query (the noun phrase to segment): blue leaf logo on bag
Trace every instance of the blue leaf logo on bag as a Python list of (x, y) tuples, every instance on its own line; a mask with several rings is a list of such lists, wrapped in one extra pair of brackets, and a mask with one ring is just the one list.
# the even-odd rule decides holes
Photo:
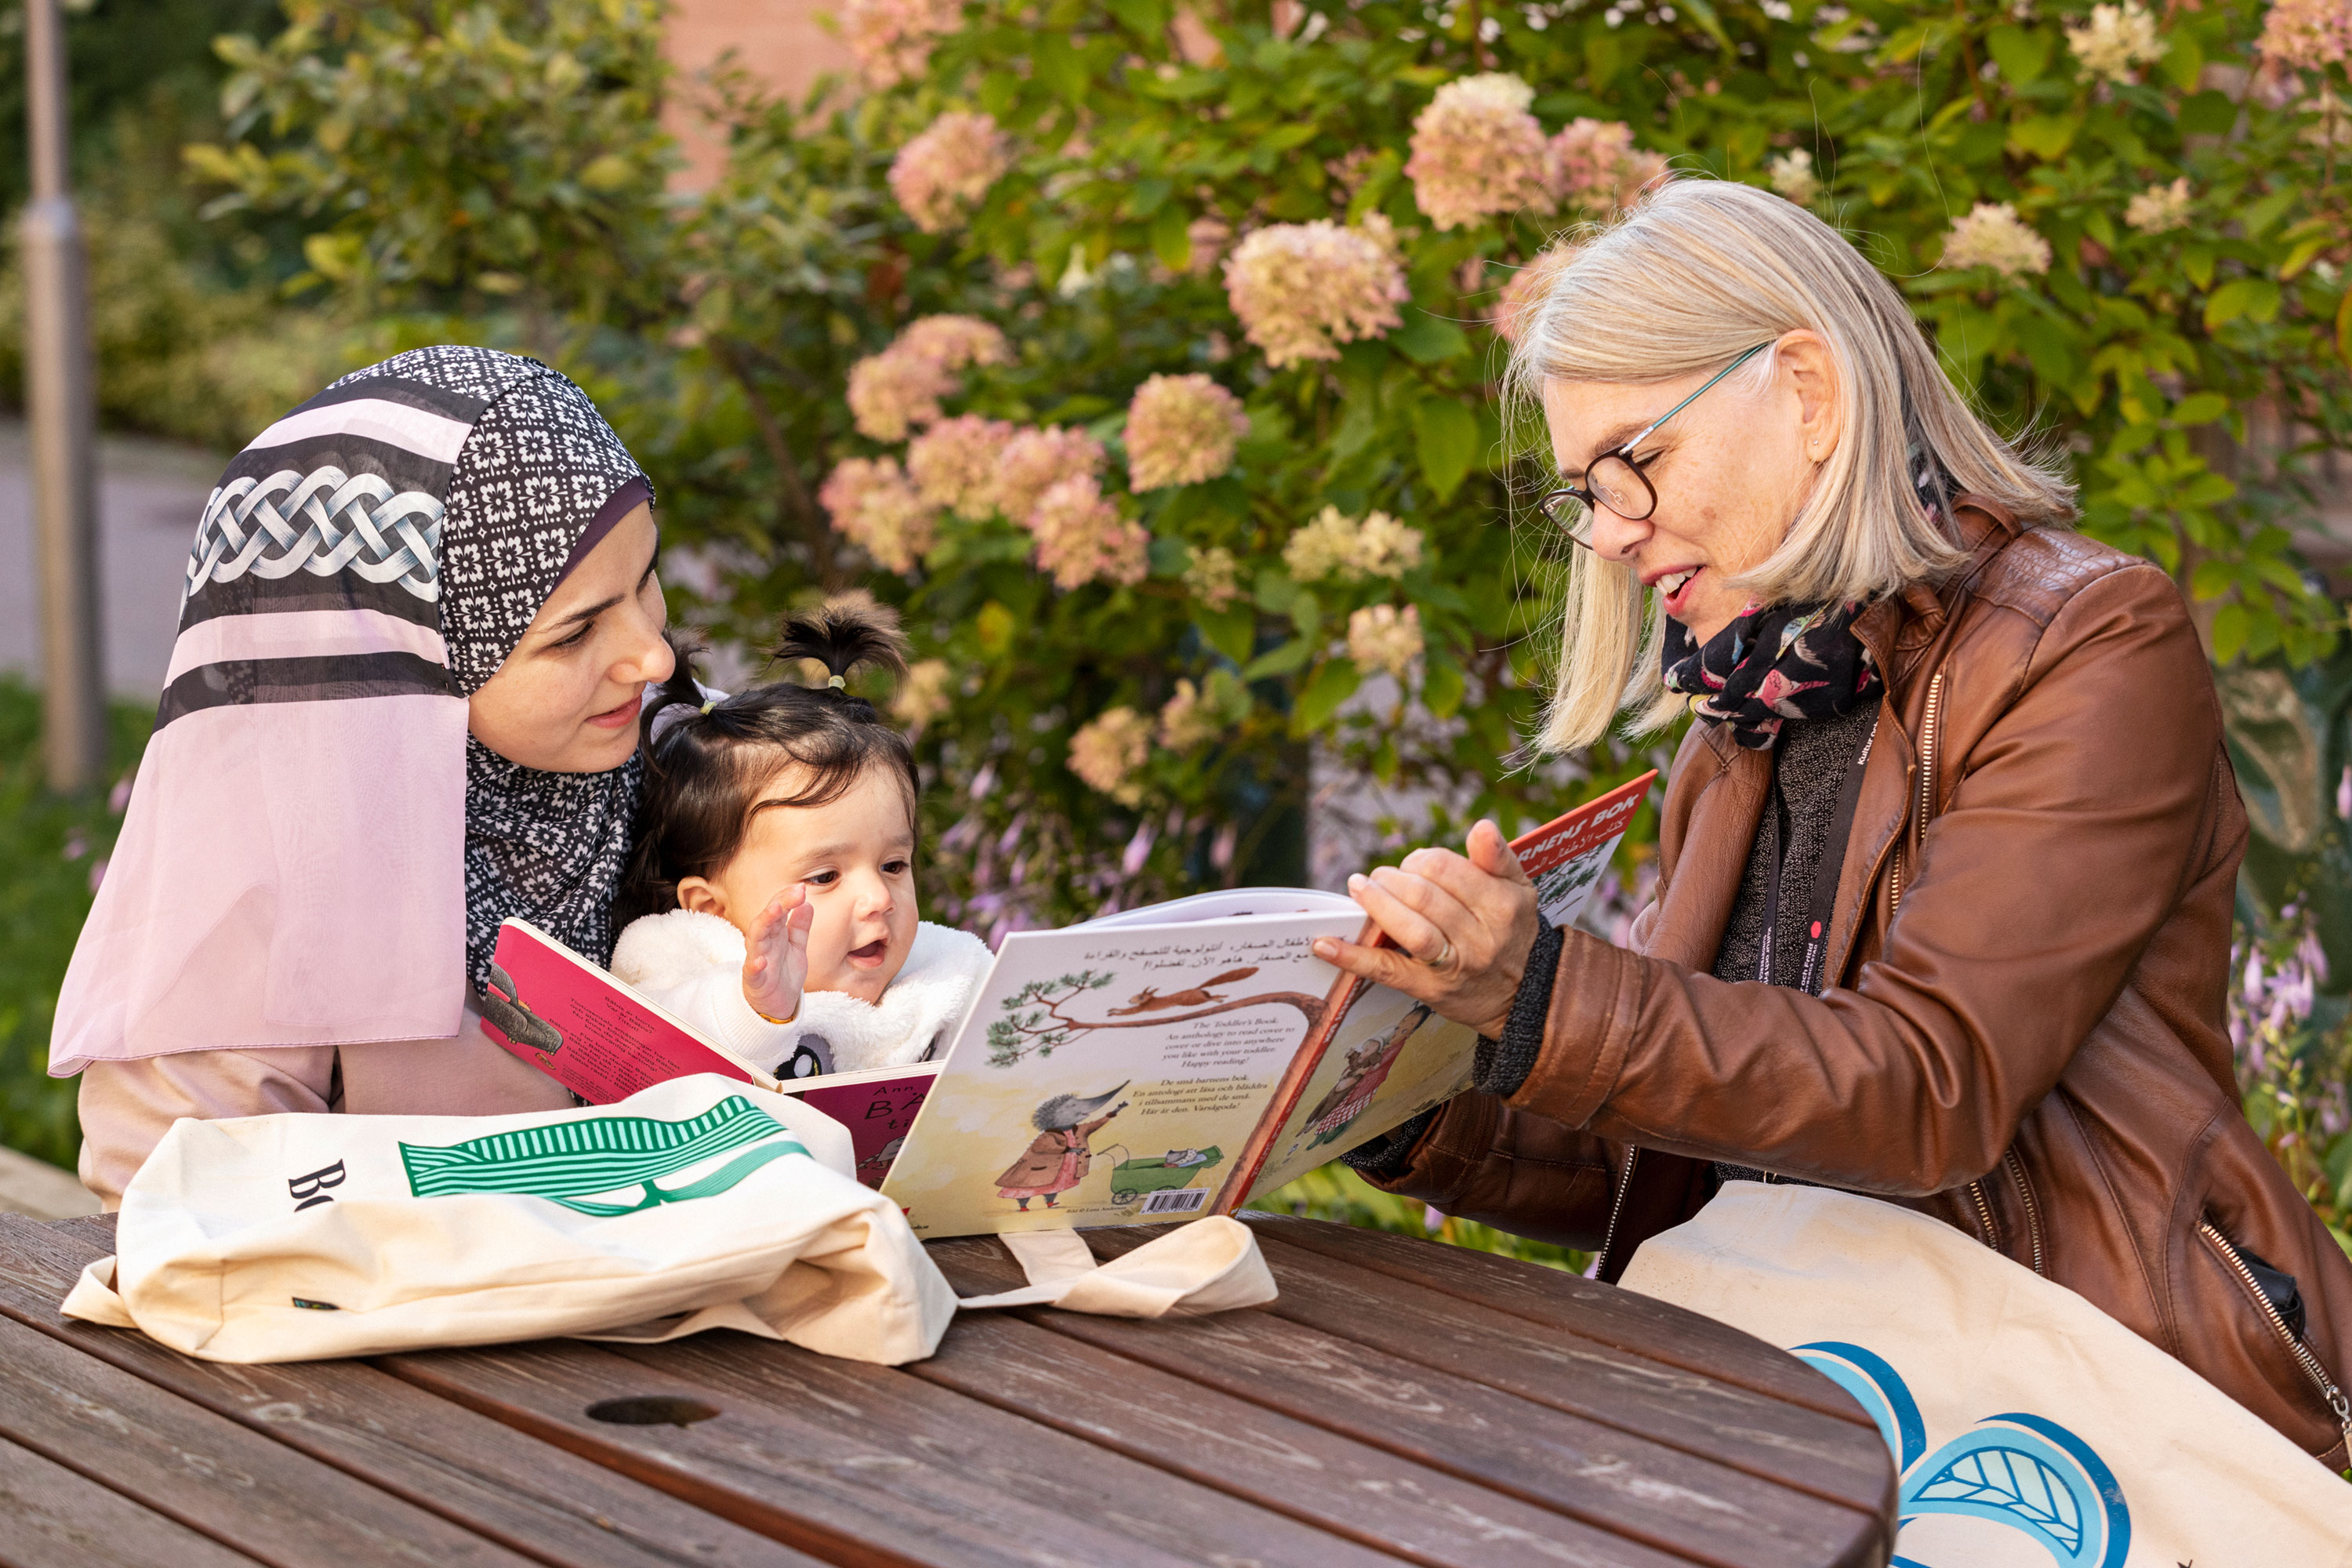
[[(448, 1146), (399, 1144), (412, 1195), (421, 1197), (478, 1194), (538, 1195), (592, 1217), (611, 1217), (722, 1194), (775, 1158), (808, 1152), (778, 1121), (738, 1094), (722, 1100), (699, 1115), (676, 1121), (632, 1116), (588, 1117), (477, 1138)], [(656, 1183), (738, 1150), (744, 1151), (687, 1184), (666, 1189)], [(635, 1202), (593, 1202), (594, 1195), (624, 1194), (639, 1189)]]
[[(1937, 1513), (1986, 1521), (2021, 1532), (2048, 1552), (2061, 1568), (2124, 1568), (2131, 1541), (2131, 1517), (2119, 1483), (2109, 1467), (2086, 1442), (2058, 1423), (2024, 1412), (1986, 1416), (1973, 1430), (1927, 1454), (1924, 1420), (1906, 1382), (1884, 1359), (1861, 1346), (1841, 1342), (1819, 1342), (1794, 1347), (1791, 1352), (1846, 1389), (1877, 1423), (1901, 1471), (1900, 1523)], [(1896, 1568), (1945, 1568), (1899, 1554), (1891, 1559)]]

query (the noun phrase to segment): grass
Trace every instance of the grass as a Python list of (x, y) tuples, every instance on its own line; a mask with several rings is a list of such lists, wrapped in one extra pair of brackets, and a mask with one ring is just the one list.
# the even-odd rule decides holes
[[(48, 1044), (58, 990), (92, 898), (94, 867), (110, 853), (120, 821), (104, 789), (81, 798), (59, 798), (46, 790), (40, 745), (40, 698), (18, 678), (0, 676), (0, 1142), (70, 1169), (80, 1143), (73, 1081), (47, 1078)], [(134, 770), (153, 717), (151, 706), (116, 703), (110, 710), (110, 785)]]

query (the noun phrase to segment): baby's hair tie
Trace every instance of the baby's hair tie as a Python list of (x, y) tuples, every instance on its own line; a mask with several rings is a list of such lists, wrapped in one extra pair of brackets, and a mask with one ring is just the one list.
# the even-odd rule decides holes
[(827, 685), (833, 689), (838, 690), (845, 689), (845, 677), (835, 673), (830, 677)]
[(701, 706), (699, 711), (702, 715), (707, 716), (711, 713), (716, 702), (716, 699), (706, 700)]

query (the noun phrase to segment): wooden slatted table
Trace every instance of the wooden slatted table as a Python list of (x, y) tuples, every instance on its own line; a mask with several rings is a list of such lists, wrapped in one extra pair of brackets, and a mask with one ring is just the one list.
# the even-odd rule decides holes
[[(1887, 1562), (1895, 1476), (1878, 1432), (1843, 1393), (1792, 1358), (1723, 1326), (1627, 1292), (1483, 1254), (1299, 1219), (1252, 1217), (1282, 1293), (1272, 1309), (1175, 1322), (1131, 1322), (1041, 1310), (961, 1316), (934, 1359), (897, 1370), (839, 1361), (724, 1331), (656, 1348), (561, 1341), (340, 1362), (236, 1367), (188, 1359), (130, 1332), (68, 1322), (55, 1306), (86, 1261), (110, 1250), (110, 1217), (42, 1224), (0, 1215), (0, 1565), (298, 1568), (868, 1564), (993, 1565), (1425, 1564), (1436, 1568), (1818, 1568)], [(1021, 1283), (998, 1243), (933, 1243), (931, 1253), (965, 1295)], [(1095, 1234), (1105, 1256), (1152, 1233)]]

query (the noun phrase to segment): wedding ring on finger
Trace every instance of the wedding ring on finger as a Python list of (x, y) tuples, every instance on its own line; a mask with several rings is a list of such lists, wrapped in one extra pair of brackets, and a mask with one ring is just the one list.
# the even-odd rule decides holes
[(1455, 957), (1455, 951), (1448, 939), (1441, 935), (1439, 949), (1435, 954), (1420, 960), (1427, 966), (1434, 970), (1444, 970), (1451, 967)]

